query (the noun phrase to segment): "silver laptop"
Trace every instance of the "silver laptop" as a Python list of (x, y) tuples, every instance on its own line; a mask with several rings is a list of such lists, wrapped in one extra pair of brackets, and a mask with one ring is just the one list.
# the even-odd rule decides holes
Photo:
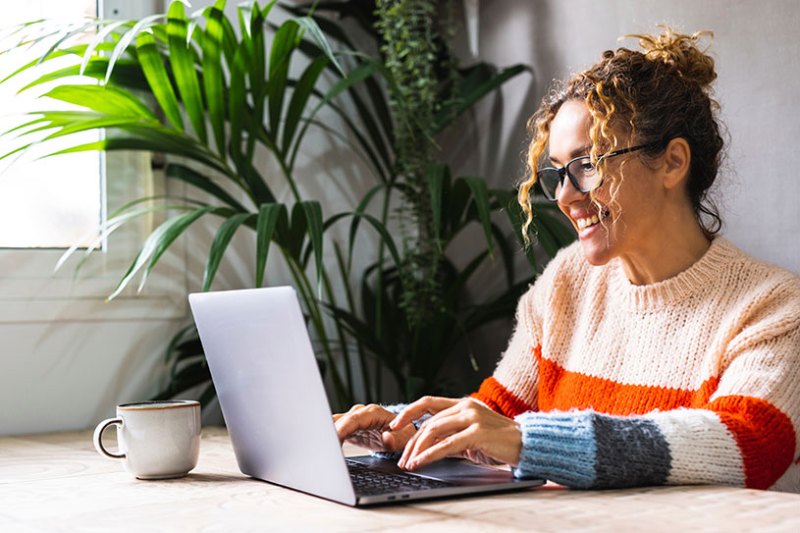
[(517, 480), (507, 471), (479, 466), (460, 459), (446, 459), (411, 473), (398, 468), (395, 461), (371, 456), (344, 457), (331, 415), (331, 411), (296, 294), (291, 287), (267, 288), (190, 294), (189, 300), (241, 473), (255, 478), (345, 504), (355, 506), (511, 490), (541, 485), (543, 480)]

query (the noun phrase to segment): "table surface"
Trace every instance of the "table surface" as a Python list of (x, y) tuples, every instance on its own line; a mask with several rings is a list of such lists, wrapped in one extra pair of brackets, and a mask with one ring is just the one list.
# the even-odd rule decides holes
[[(596, 491), (573, 491), (551, 484), (522, 492), (423, 502), (364, 509), (352, 508), (249, 478), (239, 473), (228, 435), (222, 428), (204, 428), (198, 467), (184, 479), (140, 482), (122, 470), (121, 463), (99, 456), (91, 444), (91, 431), (0, 438), (0, 532), (54, 531), (192, 531), (225, 532), (277, 530), (328, 531), (493, 531), (516, 530), (541, 531), (625, 531), (646, 529), (652, 531), (775, 531), (800, 532), (800, 499), (799, 495), (714, 486), (667, 487)], [(347, 448), (348, 456), (360, 450)]]

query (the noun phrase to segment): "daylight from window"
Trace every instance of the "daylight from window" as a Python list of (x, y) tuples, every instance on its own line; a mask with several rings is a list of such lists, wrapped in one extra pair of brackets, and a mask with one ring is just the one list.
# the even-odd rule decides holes
[[(38, 147), (0, 161), (0, 248), (65, 248), (75, 244), (88, 245), (97, 234), (102, 211), (102, 176), (99, 152), (90, 152), (62, 155), (49, 158), (39, 158), (45, 153), (50, 153), (67, 146), (51, 143), (44, 147)], [(96, 15), (96, 0), (28, 0), (24, 2), (4, 2), (1, 24), (3, 29), (24, 22), (41, 19), (51, 19), (64, 22), (75, 22), (83, 17)], [(17, 91), (31, 80), (33, 76), (20, 76), (0, 85), (0, 132), (5, 132), (22, 123), (22, 112), (37, 110), (65, 110), (71, 108), (66, 104), (50, 100), (35, 100), (34, 96), (47, 91), (49, 86), (18, 96)], [(47, 48), (17, 49), (0, 56), (0, 79), (4, 79), (22, 65), (41, 55)], [(21, 144), (13, 135), (0, 135), (0, 153), (7, 153)], [(69, 137), (69, 146), (96, 141), (100, 137), (96, 132)], [(2, 41), (2, 48), (6, 49), (18, 40), (18, 36)]]

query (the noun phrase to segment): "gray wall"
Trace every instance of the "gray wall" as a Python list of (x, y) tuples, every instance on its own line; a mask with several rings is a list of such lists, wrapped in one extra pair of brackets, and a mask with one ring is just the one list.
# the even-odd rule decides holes
[(800, 183), (794, 168), (795, 144), (800, 137), (800, 34), (800, 4), (794, 0), (773, 0), (758, 2), (743, 0), (675, 0), (671, 1), (633, 0), (480, 0), (480, 57), (501, 66), (520, 63), (532, 65), (533, 74), (507, 84), (500, 99), (486, 102), (473, 117), (484, 126), (480, 143), (474, 135), (448, 140), (449, 157), (460, 173), (475, 173), (475, 168), (498, 184), (515, 182), (524, 170), (520, 157), (526, 141), (525, 124), (552, 79), (563, 79), (595, 63), (604, 49), (639, 46), (635, 39), (617, 41), (617, 37), (631, 33), (654, 33), (658, 24), (667, 24), (685, 33), (708, 29), (716, 34), (709, 47), (717, 66), (716, 97), (721, 105), (721, 116), (730, 133), (729, 159), (718, 180), (717, 195), (725, 224), (723, 233), (738, 246), (755, 255), (800, 274), (800, 217), (798, 210)]
[[(524, 168), (521, 157), (526, 141), (525, 124), (552, 78), (563, 78), (592, 64), (603, 50), (618, 46), (617, 35), (653, 31), (657, 23), (668, 23), (687, 32), (709, 28), (717, 33), (712, 45), (718, 68), (717, 94), (730, 134), (730, 161), (719, 181), (727, 236), (745, 250), (800, 273), (799, 217), (800, 181), (795, 175), (794, 146), (800, 136), (800, 45), (797, 40), (800, 23), (800, 6), (792, 0), (754, 2), (725, 0), (698, 1), (480, 0), (480, 57), (502, 66), (523, 62), (533, 67), (533, 75), (522, 76), (504, 87), (501, 96), (488, 98), (442, 143), (457, 175), (483, 175), (496, 186), (508, 186), (520, 178)], [(6, 409), (0, 417), (0, 434), (92, 427), (99, 419), (112, 414), (114, 403), (146, 398), (157, 389), (164, 373), (162, 350), (181, 320), (110, 320), (85, 321), (1, 324), (0, 337), (6, 341), (0, 356), (0, 402)], [(358, 162), (338, 159), (337, 141), (322, 133), (308, 140), (301, 168), (310, 183), (326, 183), (326, 214), (353, 207), (369, 185)], [(235, 288), (252, 283), (252, 239), (241, 237), (223, 265), (215, 288)], [(473, 348), (481, 357), (480, 375), (489, 374), (507, 338), (511, 324), (506, 322), (473, 343)], [(197, 289), (204, 259), (191, 254), (193, 241), (206, 246), (212, 234), (199, 232), (188, 245), (188, 287)], [(490, 293), (498, 288), (501, 276), (485, 271), (475, 292)], [(279, 272), (272, 274), (271, 283), (288, 278)], [(194, 8), (209, 4), (211, 0), (195, 0)], [(364, 256), (373, 243), (366, 238)], [(477, 376), (463, 368), (471, 381)]]

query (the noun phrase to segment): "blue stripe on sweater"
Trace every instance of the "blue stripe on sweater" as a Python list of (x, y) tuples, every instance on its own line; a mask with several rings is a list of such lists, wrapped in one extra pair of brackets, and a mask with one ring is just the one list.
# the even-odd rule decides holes
[(522, 449), (518, 466), (512, 470), (515, 476), (523, 478), (534, 477), (547, 479), (575, 488), (602, 488), (656, 485), (665, 483), (670, 472), (671, 458), (668, 444), (655, 422), (639, 417), (618, 417), (598, 414), (592, 411), (574, 411), (572, 412), (524, 413), (515, 418), (522, 430)]
[(577, 488), (587, 488), (593, 486), (595, 482), (596, 447), (595, 432), (591, 412), (547, 413), (527, 412), (517, 416), (515, 420), (520, 426), (522, 434), (522, 448), (519, 464), (512, 471), (517, 478), (540, 478), (552, 480), (558, 483)]

